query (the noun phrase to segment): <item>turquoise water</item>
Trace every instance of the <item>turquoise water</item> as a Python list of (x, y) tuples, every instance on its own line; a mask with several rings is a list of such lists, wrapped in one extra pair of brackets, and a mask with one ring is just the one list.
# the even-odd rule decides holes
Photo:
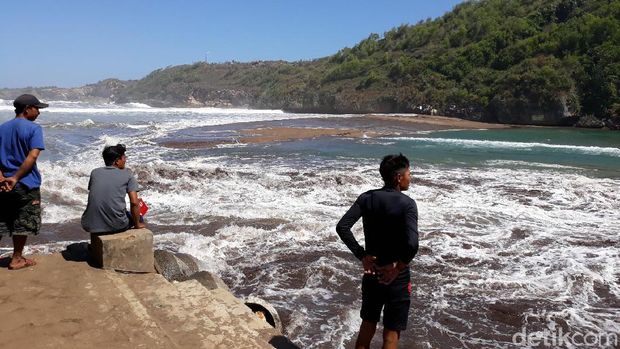
[(285, 158), (287, 163), (304, 163), (337, 159), (364, 160), (375, 160), (388, 153), (402, 152), (417, 164), (428, 165), (437, 165), (450, 168), (473, 167), (530, 168), (544, 168), (551, 167), (558, 171), (575, 172), (590, 176), (615, 178), (620, 176), (620, 132), (597, 130), (520, 128), (522, 129), (442, 131), (393, 137), (351, 139), (333, 138), (329, 137), (317, 139), (292, 141), (272, 144), (251, 144), (241, 148), (232, 148), (201, 150), (205, 153), (233, 156), (241, 158), (266, 157)]
[(398, 145), (412, 150), (426, 161), (439, 163), (475, 166), (486, 165), (538, 167), (542, 164), (575, 169), (586, 172), (591, 172), (599, 176), (618, 177), (620, 170), (620, 133), (613, 131), (566, 129), (531, 129), (478, 130), (434, 132), (426, 137), (398, 140)]

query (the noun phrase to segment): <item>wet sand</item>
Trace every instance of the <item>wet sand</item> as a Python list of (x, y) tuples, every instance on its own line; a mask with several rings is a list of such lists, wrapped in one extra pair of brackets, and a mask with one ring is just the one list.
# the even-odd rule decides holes
[(357, 117), (347, 117), (328, 119), (318, 119), (313, 117), (281, 121), (228, 125), (229, 129), (223, 129), (219, 126), (201, 128), (205, 136), (198, 139), (171, 139), (161, 140), (160, 144), (167, 147), (189, 149), (209, 148), (227, 144), (252, 144), (282, 142), (297, 140), (320, 138), (321, 137), (368, 138), (423, 131), (435, 131), (457, 129), (499, 129), (516, 127), (512, 125), (485, 123), (440, 116), (406, 114), (408, 115), (365, 115)]
[(416, 124), (435, 125), (441, 128), (458, 129), (504, 129), (518, 126), (507, 124), (497, 124), (473, 121), (450, 117), (433, 115), (407, 114), (401, 115), (369, 115), (366, 117), (378, 120), (389, 121), (394, 121), (396, 120)]
[(213, 147), (223, 144), (233, 144), (237, 143), (248, 144), (268, 143), (324, 137), (338, 137), (357, 138), (365, 136), (370, 137), (375, 134), (353, 129), (330, 129), (316, 128), (294, 127), (273, 127), (271, 128), (243, 129), (238, 131), (237, 137), (222, 138), (213, 140), (175, 141), (168, 141), (161, 143), (165, 146), (173, 148), (181, 148), (188, 149)]

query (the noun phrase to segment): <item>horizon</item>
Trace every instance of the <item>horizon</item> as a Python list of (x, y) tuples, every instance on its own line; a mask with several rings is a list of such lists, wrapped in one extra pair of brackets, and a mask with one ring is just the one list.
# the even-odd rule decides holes
[[(191, 1), (180, 4), (169, 1), (152, 2), (144, 0), (138, 0), (127, 3), (117, 0), (105, 3), (85, 3), (75, 0), (67, 0), (57, 3), (41, 0), (29, 3), (31, 9), (25, 17), (21, 3), (6, 3), (0, 17), (0, 39), (6, 43), (15, 42), (18, 36), (21, 45), (6, 50), (8, 54), (0, 56), (0, 88), (55, 87), (78, 87), (108, 79), (133, 80), (141, 79), (154, 70), (172, 66), (202, 62), (212, 63), (268, 61), (308, 61), (333, 55), (343, 48), (353, 46), (373, 33), (381, 35), (402, 24), (412, 25), (429, 18), (435, 19), (450, 11), (464, 0), (447, 0), (432, 2), (399, 0), (386, 4), (365, 0), (358, 2), (353, 6), (343, 2), (334, 3), (323, 0), (313, 2), (293, 3), (279, 0), (268, 3), (257, 3), (241, 0), (225, 3)], [(191, 10), (178, 15), (178, 10), (183, 4)]]

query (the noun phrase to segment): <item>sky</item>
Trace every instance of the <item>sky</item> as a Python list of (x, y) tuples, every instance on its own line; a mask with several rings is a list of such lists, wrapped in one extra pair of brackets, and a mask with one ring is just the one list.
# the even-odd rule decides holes
[(414, 24), (420, 20), (439, 17), (463, 0), (349, 0), (261, 0), (230, 0), (226, 1), (198, 0), (32, 0), (32, 1), (3, 1), (0, 13), (0, 88), (56, 86), (63, 87), (76, 87), (108, 78), (139, 79), (158, 68), (204, 61), (212, 62), (270, 60), (306, 60), (328, 56), (345, 47), (351, 47), (373, 33), (382, 34), (402, 24)]

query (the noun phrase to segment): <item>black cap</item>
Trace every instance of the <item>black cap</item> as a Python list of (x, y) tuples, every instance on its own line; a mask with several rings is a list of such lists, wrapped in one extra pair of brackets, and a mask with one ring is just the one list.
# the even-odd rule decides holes
[(23, 94), (15, 99), (13, 103), (14, 107), (17, 108), (24, 108), (28, 106), (34, 106), (40, 108), (45, 108), (49, 106), (49, 104), (43, 103), (38, 100), (35, 96), (28, 94)]

